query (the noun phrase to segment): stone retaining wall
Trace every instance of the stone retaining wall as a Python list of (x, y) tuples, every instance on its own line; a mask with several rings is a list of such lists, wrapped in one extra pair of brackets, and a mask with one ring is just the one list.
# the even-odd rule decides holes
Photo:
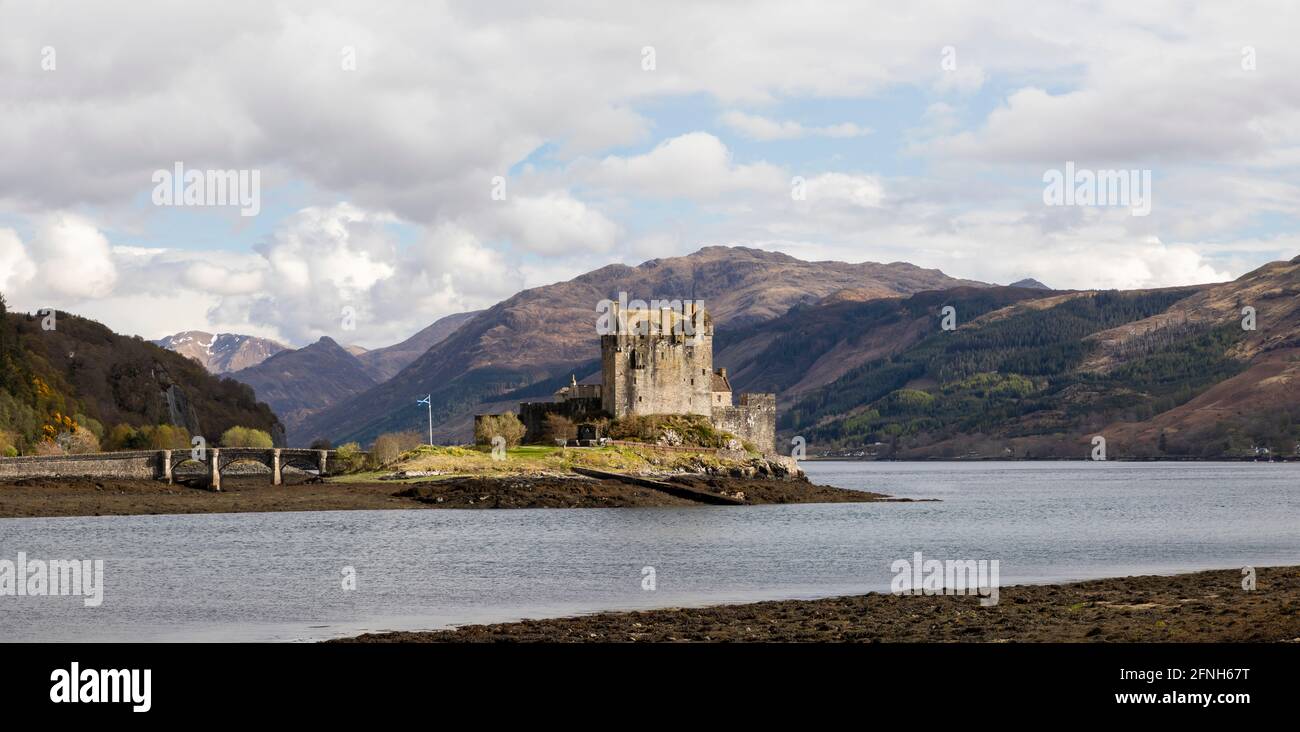
[(89, 477), (135, 479), (152, 479), (161, 477), (162, 468), (159, 451), (151, 450), (77, 455), (47, 456), (28, 456), (8, 458), (0, 458), (0, 479), (12, 479), (32, 477)]

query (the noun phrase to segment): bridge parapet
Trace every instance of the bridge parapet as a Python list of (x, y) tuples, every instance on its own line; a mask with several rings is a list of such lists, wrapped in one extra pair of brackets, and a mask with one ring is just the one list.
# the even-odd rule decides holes
[(320, 475), (328, 474), (337, 451), (293, 448), (270, 448), (215, 447), (199, 450), (147, 450), (47, 456), (25, 456), (0, 459), (0, 480), (39, 477), (66, 477), (143, 479), (174, 480), (176, 466), (195, 459), (204, 465), (212, 490), (220, 490), (221, 472), (232, 463), (240, 461), (254, 461), (271, 468), (273, 485), (281, 485), (283, 468), (289, 466), (316, 472)]
[(162, 478), (160, 450), (142, 451), (127, 451), (66, 455), (40, 456), (27, 456), (0, 458), (0, 478), (13, 479), (39, 477), (90, 477), (136, 479)]

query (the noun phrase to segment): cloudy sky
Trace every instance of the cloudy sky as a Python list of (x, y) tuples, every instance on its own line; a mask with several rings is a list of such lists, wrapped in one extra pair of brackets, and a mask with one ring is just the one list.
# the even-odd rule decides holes
[[(99, 319), (118, 331), (154, 338), (186, 328), (251, 333), (302, 345), (324, 335), (373, 348), (400, 340), (441, 315), (488, 306), (525, 287), (548, 284), (606, 264), (685, 254), (709, 244), (742, 244), (816, 260), (904, 261), (994, 283), (1034, 277), (1056, 287), (1144, 287), (1224, 280), (1300, 251), (1300, 44), (1300, 6), (1293, 2), (1181, 2), (1005, 3), (849, 2), (593, 3), (131, 2), (52, 3), (0, 0), (0, 289), (16, 310), (57, 307)], [(1151, 171), (1151, 214), (1137, 217), (1124, 206), (1048, 206), (1043, 175), (1069, 162), (1080, 168)], [(244, 217), (237, 206), (156, 206), (155, 173), (181, 162), (186, 170), (255, 170), (261, 178), (259, 214)]]

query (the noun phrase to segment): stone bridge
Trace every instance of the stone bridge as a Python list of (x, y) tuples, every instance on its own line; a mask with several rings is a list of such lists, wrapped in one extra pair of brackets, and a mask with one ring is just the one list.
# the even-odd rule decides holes
[(154, 479), (173, 482), (177, 468), (188, 463), (200, 464), (208, 476), (212, 490), (221, 490), (221, 473), (230, 465), (237, 462), (254, 462), (270, 467), (273, 485), (281, 485), (283, 467), (290, 466), (327, 475), (338, 454), (333, 450), (278, 448), (208, 448), (204, 450), (148, 450), (52, 456), (29, 456), (0, 459), (0, 480), (39, 477), (60, 477)]

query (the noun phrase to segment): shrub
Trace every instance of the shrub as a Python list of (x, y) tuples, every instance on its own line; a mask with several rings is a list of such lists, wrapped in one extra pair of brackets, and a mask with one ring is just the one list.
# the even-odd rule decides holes
[(903, 388), (896, 391), (890, 395), (901, 411), (921, 411), (930, 407), (935, 403), (935, 398), (932, 394), (920, 390)]
[(562, 439), (566, 440), (577, 438), (577, 428), (573, 421), (559, 414), (548, 414), (543, 427), (543, 442), (549, 442)]
[(512, 412), (498, 415), (481, 415), (475, 419), (475, 440), (476, 444), (491, 446), (494, 437), (498, 435), (504, 437), (507, 447), (518, 446), (525, 433), (525, 427)]
[(192, 447), (190, 434), (185, 427), (167, 424), (148, 427), (141, 428), (141, 436), (144, 443), (143, 447), (154, 449), (188, 449)]
[(424, 445), (425, 436), (421, 433), (417, 431), (402, 431), (404, 432), (395, 433), (398, 440), (399, 446), (403, 453), (417, 449)]
[(608, 434), (612, 439), (652, 443), (714, 448), (724, 447), (734, 436), (716, 429), (707, 417), (699, 415), (635, 415), (614, 421), (609, 425)]
[(73, 419), (78, 425), (88, 430), (98, 441), (102, 441), (105, 435), (105, 431), (103, 425), (99, 421), (78, 412)]
[(332, 444), (330, 440), (321, 438), (313, 441), (310, 445), (310, 449), (319, 450), (328, 450), (332, 449)]
[(128, 450), (139, 449), (145, 447), (145, 441), (138, 430), (129, 424), (119, 423), (110, 430), (104, 444), (107, 450)]
[[(8, 435), (6, 444), (11, 445), (21, 453), (26, 450), (32, 441), (39, 438), (44, 420), (43, 410), (38, 410), (35, 406), (21, 402), (21, 395), (16, 395), (5, 390), (4, 386), (0, 383), (0, 429), (4, 430)], [(0, 382), (3, 382), (3, 372), (5, 364), (0, 356)], [(0, 323), (2, 329), (4, 323)]]
[(82, 427), (77, 427), (73, 431), (60, 434), (56, 442), (65, 454), (83, 454), (100, 452), (100, 442), (92, 432)]
[(355, 442), (351, 442), (340, 446), (336, 449), (335, 459), (343, 472), (354, 472), (362, 469), (365, 465), (365, 456), (362, 452), (359, 444)]
[(119, 423), (109, 430), (102, 442), (104, 450), (186, 449), (192, 448), (190, 435), (186, 427), (167, 424), (159, 425), (146, 425), (139, 428), (123, 423)]
[(265, 431), (239, 426), (228, 428), (221, 436), (220, 445), (224, 447), (272, 448), (274, 446), (271, 436)]
[(421, 443), (421, 438), (418, 432), (407, 431), (396, 433), (387, 433), (379, 436), (374, 443), (371, 453), (371, 462), (380, 467), (394, 463), (404, 454), (419, 447)]
[(53, 441), (49, 440), (41, 440), (35, 444), (32, 452), (36, 455), (43, 456), (48, 456), (61, 455), (65, 454), (63, 449)]

